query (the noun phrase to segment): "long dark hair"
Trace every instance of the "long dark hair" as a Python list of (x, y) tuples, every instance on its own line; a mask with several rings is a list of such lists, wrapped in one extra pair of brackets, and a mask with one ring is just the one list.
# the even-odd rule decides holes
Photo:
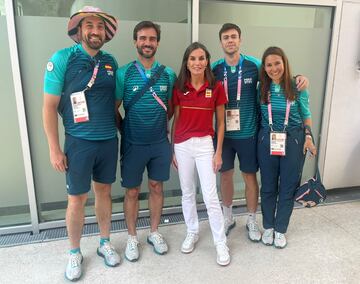
[(206, 47), (202, 44), (198, 42), (194, 42), (188, 46), (184, 53), (180, 70), (175, 86), (180, 90), (183, 92), (187, 91), (185, 84), (190, 81), (191, 77), (191, 74), (187, 68), (187, 62), (191, 53), (195, 50), (197, 49), (201, 49), (205, 52), (206, 58), (208, 62), (205, 71), (205, 79), (209, 84), (209, 88), (213, 88), (215, 84), (216, 81), (214, 76), (211, 70), (210, 59), (211, 57), (209, 52)]
[(294, 83), (292, 77), (288, 59), (283, 50), (278, 47), (273, 46), (266, 49), (262, 57), (262, 62), (260, 71), (261, 95), (261, 103), (269, 103), (269, 97), (270, 85), (272, 80), (267, 74), (265, 70), (265, 62), (266, 58), (270, 55), (276, 55), (281, 57), (283, 62), (284, 68), (284, 73), (282, 79), (280, 83), (281, 86), (284, 90), (286, 99), (293, 101), (296, 99), (296, 94), (294, 88)]

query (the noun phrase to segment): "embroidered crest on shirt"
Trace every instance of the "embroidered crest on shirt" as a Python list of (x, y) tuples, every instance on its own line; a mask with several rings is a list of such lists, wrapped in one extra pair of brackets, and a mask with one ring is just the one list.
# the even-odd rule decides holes
[(212, 90), (210, 89), (206, 89), (205, 94), (205, 98), (211, 98), (212, 96)]
[(107, 72), (108, 76), (113, 76), (114, 74), (112, 66), (108, 64), (107, 64), (104, 66)]

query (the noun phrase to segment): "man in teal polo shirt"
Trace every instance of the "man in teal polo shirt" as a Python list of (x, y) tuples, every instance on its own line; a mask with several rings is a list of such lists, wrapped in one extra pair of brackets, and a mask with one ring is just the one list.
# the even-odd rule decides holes
[[(171, 69), (160, 65), (155, 59), (155, 55), (160, 39), (160, 26), (150, 21), (143, 21), (134, 26), (133, 37), (138, 56), (137, 60), (133, 61), (118, 69), (117, 74), (117, 88), (116, 93), (117, 99), (121, 101), (125, 110), (125, 118), (122, 126), (121, 169), (122, 186), (126, 188), (124, 204), (124, 209), (128, 232), (128, 239), (125, 254), (126, 259), (130, 261), (137, 261), (139, 257), (138, 241), (136, 231), (136, 223), (138, 215), (139, 205), (138, 197), (141, 186), (143, 174), (146, 167), (148, 174), (149, 202), (151, 229), (146, 241), (153, 246), (156, 253), (163, 255), (169, 250), (164, 238), (158, 231), (163, 204), (163, 182), (169, 179), (172, 154), (171, 147), (167, 137), (168, 131), (167, 124), (172, 115), (171, 97), (176, 73)], [(156, 81), (151, 86), (147, 85), (149, 80), (153, 80), (158, 77)], [(139, 97), (139, 92), (143, 93)], [(137, 95), (138, 99), (134, 100)]]
[[(117, 68), (117, 61), (109, 54), (100, 50), (104, 43), (110, 41), (117, 31), (117, 22), (114, 17), (103, 12), (98, 8), (85, 6), (82, 10), (71, 16), (68, 25), (68, 34), (77, 44), (71, 47), (57, 51), (51, 58), (47, 65), (44, 82), (43, 122), (49, 146), (51, 164), (55, 170), (66, 173), (66, 183), (68, 195), (68, 205), (66, 215), (66, 222), (70, 243), (70, 255), (64, 276), (71, 281), (77, 281), (82, 275), (81, 265), (83, 258), (80, 249), (80, 242), (84, 221), (84, 210), (92, 178), (95, 197), (95, 210), (100, 230), (100, 244), (97, 250), (97, 254), (104, 258), (105, 264), (112, 267), (117, 266), (120, 262), (120, 257), (110, 243), (110, 233), (112, 205), (111, 196), (111, 184), (115, 181), (118, 150), (118, 142), (115, 118), (115, 72)], [(59, 143), (58, 122), (58, 111), (61, 116), (65, 130), (65, 145), (63, 151)]]

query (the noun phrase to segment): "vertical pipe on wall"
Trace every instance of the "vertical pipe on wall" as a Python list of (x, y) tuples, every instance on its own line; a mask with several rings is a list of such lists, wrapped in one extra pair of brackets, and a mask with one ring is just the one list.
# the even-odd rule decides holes
[(201, 0), (192, 0), (192, 38), (192, 42), (198, 41), (199, 37), (199, 1)]
[(39, 223), (34, 183), (30, 151), (28, 132), (25, 111), (21, 76), (19, 62), (17, 43), (16, 35), (15, 22), (14, 8), (12, 0), (5, 0), (5, 4), (7, 27), (9, 43), (11, 64), (15, 94), (19, 127), (21, 142), (25, 171), (27, 189), (29, 201), (32, 229), (33, 233), (39, 233)]

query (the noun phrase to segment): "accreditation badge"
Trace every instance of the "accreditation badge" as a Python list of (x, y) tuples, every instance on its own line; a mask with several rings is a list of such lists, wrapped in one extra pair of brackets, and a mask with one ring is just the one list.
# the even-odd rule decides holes
[(79, 92), (73, 93), (70, 95), (70, 99), (73, 112), (74, 123), (79, 123), (89, 121), (89, 115), (86, 100), (85, 93), (86, 92), (83, 91)]
[(285, 156), (286, 152), (286, 142), (287, 136), (286, 132), (277, 132), (271, 131), (270, 134), (270, 155), (281, 156)]
[(226, 131), (236, 131), (240, 130), (240, 110), (238, 109), (226, 109), (225, 111), (226, 127)]

